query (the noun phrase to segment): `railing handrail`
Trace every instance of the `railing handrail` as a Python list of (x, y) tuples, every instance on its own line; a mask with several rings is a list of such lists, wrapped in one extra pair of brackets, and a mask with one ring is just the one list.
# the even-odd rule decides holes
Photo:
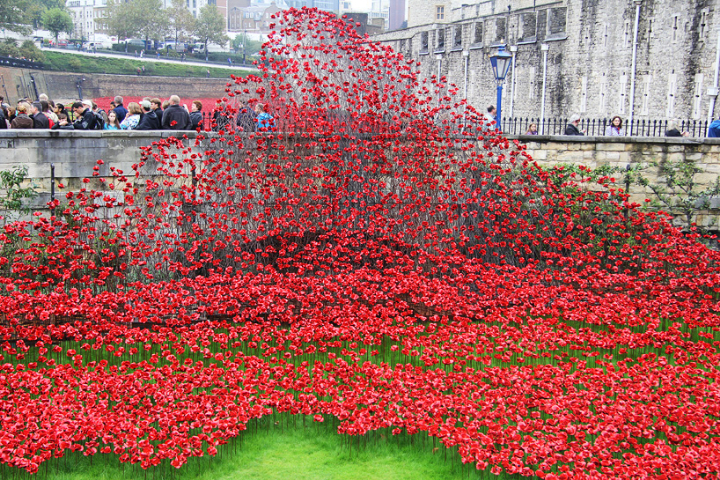
[[(672, 136), (666, 134), (673, 122), (681, 135), (685, 132), (691, 137), (706, 137), (709, 124), (707, 120), (701, 120), (681, 119), (677, 120), (663, 119), (634, 119), (628, 123), (623, 122), (621, 136), (630, 137), (657, 137)], [(508, 117), (502, 119), (501, 125), (504, 133), (511, 135), (522, 135), (526, 133), (530, 125), (534, 123), (538, 126), (538, 131), (546, 135), (563, 135), (570, 118), (565, 117), (547, 117), (543, 119), (530, 117)], [(589, 136), (608, 136), (607, 131), (613, 117), (581, 117), (578, 129)]]

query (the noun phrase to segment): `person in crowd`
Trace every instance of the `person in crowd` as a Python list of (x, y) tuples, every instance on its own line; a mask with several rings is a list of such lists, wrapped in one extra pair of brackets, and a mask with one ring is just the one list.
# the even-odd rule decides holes
[(564, 135), (573, 136), (584, 135), (586, 130), (579, 130), (580, 116), (575, 114), (570, 117), (569, 122), (564, 131)]
[[(7, 115), (6, 119), (9, 125), (15, 117), (16, 118), (17, 113), (16, 112), (16, 107), (10, 106), (8, 106), (7, 111)], [(11, 128), (13, 127), (8, 127)]]
[(50, 128), (53, 130), (74, 130), (74, 126), (68, 122), (68, 117), (65, 112), (61, 112), (58, 116), (58, 122)]
[(66, 113), (67, 116), (67, 112), (65, 112), (65, 105), (61, 104), (63, 103), (59, 103), (55, 105), (53, 111), (58, 118), (59, 118), (59, 113)]
[(678, 126), (677, 121), (671, 120), (668, 124), (668, 128), (665, 133), (665, 137), (688, 137), (690, 136), (689, 132), (685, 131), (681, 131)]
[(256, 116), (256, 123), (258, 131), (266, 131), (275, 127), (274, 117), (267, 111), (267, 104), (258, 103), (255, 108)]
[(128, 111), (123, 105), (123, 96), (117, 96), (113, 99), (116, 106), (112, 109), (116, 112), (118, 120), (121, 122), (124, 120), (126, 115), (127, 115)]
[(720, 137), (720, 119), (715, 119), (717, 120), (712, 121), (708, 129), (708, 137), (711, 138), (716, 138)]
[(95, 116), (100, 116), (103, 120), (104, 125), (108, 120), (108, 116), (104, 109), (100, 108), (95, 101), (91, 101), (92, 107), (92, 111), (97, 115)]
[(49, 97), (47, 94), (43, 93), (41, 93), (38, 98), (38, 101), (44, 101), (49, 102)]
[(242, 101), (240, 101), (238, 107), (238, 115), (236, 121), (236, 125), (241, 128), (243, 132), (251, 132), (255, 131), (256, 122), (254, 112)]
[(9, 127), (8, 113), (7, 109), (2, 101), (3, 99), (4, 98), (0, 97), (0, 129), (8, 129)]
[(58, 118), (51, 107), (51, 101), (40, 100), (41, 107), (42, 109), (42, 113), (49, 119), (50, 128), (58, 122)]
[(77, 101), (72, 104), (72, 110), (74, 113), (75, 120), (73, 126), (75, 130), (94, 130), (96, 126), (96, 118), (93, 112), (86, 105), (79, 101)]
[(625, 134), (624, 129), (622, 125), (622, 118), (618, 116), (614, 116), (611, 120), (610, 125), (606, 128), (605, 135), (608, 136), (624, 136)]
[(162, 105), (162, 101), (158, 98), (152, 98), (150, 100), (152, 108), (156, 115), (159, 121), (162, 122), (163, 110)]
[(527, 132), (526, 130), (525, 135), (538, 135), (537, 123), (531, 123), (528, 127)]
[(49, 119), (42, 112), (42, 104), (38, 101), (32, 103), (30, 107), (30, 113), (33, 120), (33, 129), (50, 129)]
[(487, 107), (488, 117), (489, 115), (490, 119), (495, 120), (497, 115), (497, 110), (495, 106), (491, 105)]
[(162, 129), (161, 124), (156, 115), (152, 109), (151, 102), (148, 100), (143, 100), (140, 104), (142, 111), (142, 115), (140, 120), (135, 130), (158, 130)]
[(227, 126), (231, 124), (231, 121), (228, 115), (227, 107), (227, 103), (224, 98), (223, 100), (218, 100), (212, 117), (212, 131), (216, 132), (223, 131), (227, 130)]
[(164, 110), (162, 124), (163, 129), (170, 130), (188, 130), (190, 126), (190, 120), (189, 113), (180, 104), (180, 98), (176, 95), (172, 95), (169, 100), (169, 106)]
[(189, 115), (190, 121), (190, 129), (195, 130), (198, 128), (202, 128), (203, 119), (202, 110), (202, 103), (198, 100), (194, 100), (191, 104), (191, 110)]
[(11, 124), (11, 129), (32, 129), (34, 125), (33, 119), (29, 117), (30, 109), (30, 105), (26, 102), (20, 102), (16, 108), (16, 115)]
[[(120, 124), (120, 128), (123, 130), (132, 130), (136, 128), (140, 121), (142, 113), (142, 109), (141, 109), (139, 104), (135, 102), (131, 102), (127, 109), (128, 113), (124, 119)], [(119, 114), (118, 119), (119, 121)]]
[(121, 130), (120, 123), (117, 118), (117, 114), (113, 111), (108, 112), (108, 120), (104, 126), (104, 130), (109, 131), (114, 131)]

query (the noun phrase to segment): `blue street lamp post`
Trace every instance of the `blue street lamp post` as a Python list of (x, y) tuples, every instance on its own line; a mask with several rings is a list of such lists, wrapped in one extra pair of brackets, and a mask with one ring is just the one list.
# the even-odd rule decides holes
[(497, 54), (490, 56), (490, 59), (497, 87), (497, 100), (496, 125), (497, 129), (501, 130), (502, 109), (502, 92), (503, 84), (511, 64), (512, 54), (504, 50), (504, 46), (499, 46)]

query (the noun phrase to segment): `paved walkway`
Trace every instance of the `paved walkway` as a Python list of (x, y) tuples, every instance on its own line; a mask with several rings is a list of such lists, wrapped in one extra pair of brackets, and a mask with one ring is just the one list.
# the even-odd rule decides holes
[(163, 63), (179, 64), (206, 67), (222, 68), (241, 71), (244, 70), (258, 70), (254, 65), (238, 66), (229, 67), (227, 63), (213, 62), (204, 62), (196, 59), (181, 61), (177, 59), (168, 59), (161, 56), (158, 60), (157, 55), (146, 55), (142, 57), (129, 54), (120, 53), (116, 54), (105, 52), (96, 52), (98, 53), (68, 49), (43, 47), (42, 51), (49, 51), (61, 53), (65, 53), (95, 57), (102, 57), (124, 59)]

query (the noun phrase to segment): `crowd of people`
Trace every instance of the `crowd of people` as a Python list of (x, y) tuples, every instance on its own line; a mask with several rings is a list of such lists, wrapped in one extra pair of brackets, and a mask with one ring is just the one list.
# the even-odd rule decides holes
[[(205, 130), (202, 101), (196, 100), (192, 101), (189, 107), (181, 104), (180, 96), (174, 95), (164, 101), (159, 98), (146, 97), (139, 102), (131, 102), (125, 107), (122, 96), (115, 96), (108, 113), (91, 100), (78, 100), (68, 105), (53, 102), (46, 94), (41, 94), (38, 101), (20, 100), (15, 107), (4, 103), (4, 98), (0, 96), (0, 129), (102, 130)], [(240, 101), (237, 110), (228, 108), (226, 104), (218, 101), (218, 106), (212, 113), (212, 121), (206, 126), (215, 132), (224, 129), (235, 119), (235, 125), (246, 132), (265, 131), (275, 127), (275, 121), (265, 104), (257, 103), (253, 111)]]

